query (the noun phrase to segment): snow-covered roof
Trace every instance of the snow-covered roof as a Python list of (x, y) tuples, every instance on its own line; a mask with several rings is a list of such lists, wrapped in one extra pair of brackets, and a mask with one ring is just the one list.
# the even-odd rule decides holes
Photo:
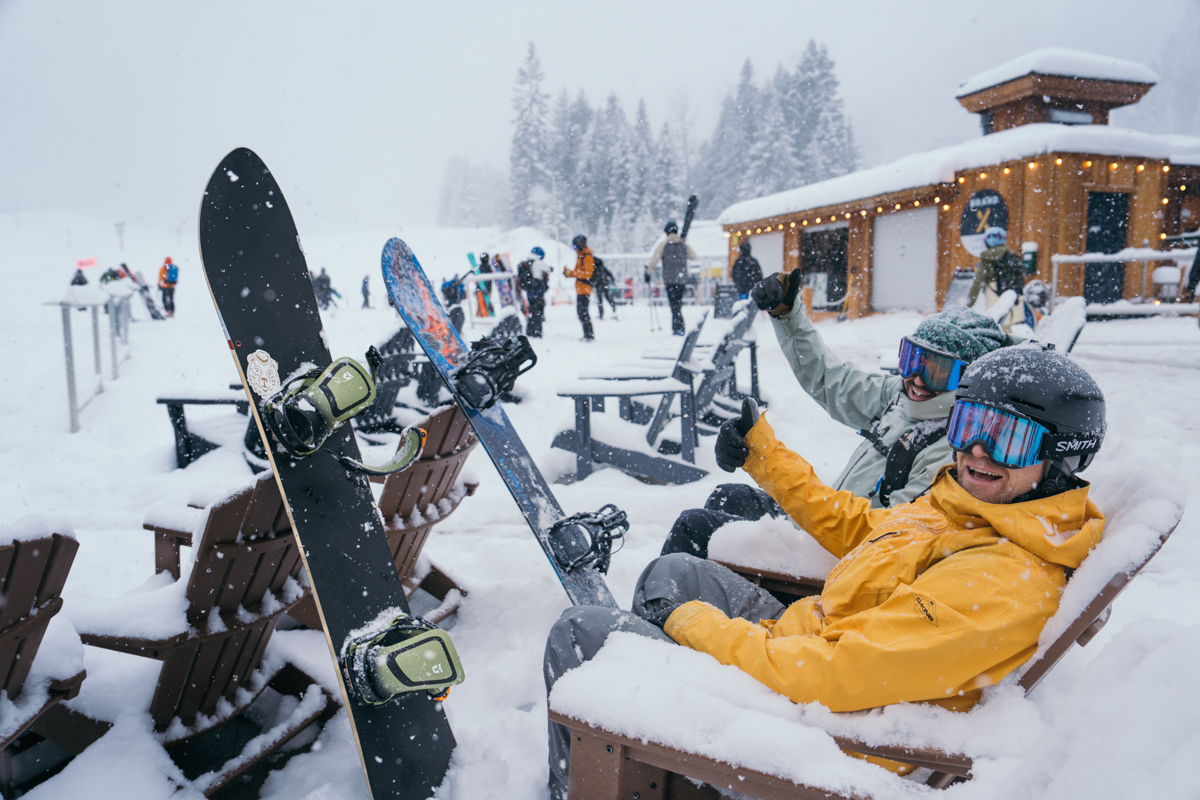
[(970, 77), (960, 85), (956, 97), (963, 97), (1032, 73), (1055, 76), (1141, 83), (1157, 83), (1158, 75), (1147, 66), (1133, 62), (1066, 48), (1045, 48), (1030, 52), (1003, 64)]
[(1169, 160), (1173, 163), (1200, 165), (1200, 137), (1158, 135), (1101, 125), (1068, 126), (1051, 123), (1038, 123), (1021, 126), (959, 144), (904, 157), (894, 162), (779, 193), (734, 204), (721, 213), (717, 221), (723, 226), (855, 201), (897, 191), (953, 181), (956, 172), (1054, 152), (1075, 152)]

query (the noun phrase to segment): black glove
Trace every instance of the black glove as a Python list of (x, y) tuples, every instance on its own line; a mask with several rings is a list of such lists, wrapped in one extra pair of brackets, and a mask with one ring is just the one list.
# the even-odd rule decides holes
[(741, 417), (726, 421), (721, 427), (717, 435), (715, 445), (715, 455), (718, 466), (723, 470), (731, 473), (743, 466), (749, 454), (749, 450), (744, 440), (745, 436), (755, 424), (759, 416), (757, 405), (752, 398), (747, 397), (743, 401)]
[(684, 604), (683, 601), (668, 599), (657, 599), (646, 602), (646, 615), (644, 619), (660, 628), (664, 627), (666, 622), (672, 613), (679, 607)]
[(651, 272), (648, 266), (644, 268), (644, 277), (645, 283), (649, 284), (651, 281)]
[(750, 295), (758, 308), (765, 311), (774, 311), (782, 306), (785, 311), (791, 309), (795, 302), (801, 284), (800, 269), (798, 268), (786, 276), (781, 273), (772, 274), (755, 285), (752, 289)]

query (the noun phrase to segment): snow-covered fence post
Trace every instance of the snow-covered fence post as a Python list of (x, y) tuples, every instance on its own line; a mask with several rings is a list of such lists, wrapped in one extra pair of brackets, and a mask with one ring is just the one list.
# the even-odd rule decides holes
[(62, 303), (61, 308), (63, 322), (68, 398), (70, 422), (70, 432), (74, 433), (80, 429), (79, 420), (79, 412), (75, 376), (73, 345), (70, 317), (71, 306)]
[[(107, 304), (109, 298), (91, 286), (70, 286), (66, 295), (62, 300), (43, 303), (44, 305), (59, 306), (61, 310), (63, 323), (64, 349), (67, 377), (67, 388), (70, 424), (70, 433), (78, 432), (80, 428), (79, 414), (94, 396), (103, 392), (103, 382), (101, 348), (99, 333), (99, 309)], [(76, 366), (70, 312), (76, 308), (82, 309), (90, 308), (92, 312), (93, 345), (97, 386), (90, 397), (82, 403), (79, 402), (75, 370)]]

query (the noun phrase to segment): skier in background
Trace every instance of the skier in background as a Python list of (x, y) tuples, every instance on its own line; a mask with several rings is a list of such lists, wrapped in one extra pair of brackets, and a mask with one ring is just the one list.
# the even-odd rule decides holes
[(178, 278), (178, 267), (172, 261), (171, 257), (167, 256), (159, 272), (158, 283), (161, 293), (164, 310), (168, 317), (173, 317), (175, 309), (174, 298), (174, 293)]
[(1022, 260), (1007, 248), (1007, 231), (1003, 228), (994, 225), (986, 230), (984, 236), (985, 249), (976, 267), (974, 279), (967, 298), (968, 308), (974, 304), (980, 292), (984, 290), (988, 306), (993, 305), (1004, 292), (1011, 289), (1017, 294), (1017, 300), (1008, 316), (1000, 324), (1006, 332), (1010, 332), (1012, 324), (1024, 321), (1025, 315), (1022, 297), (1024, 286), (1024, 266)]
[(518, 279), (520, 287), (525, 293), (529, 308), (529, 318), (526, 330), (527, 337), (541, 338), (543, 329), (545, 305), (545, 295), (547, 291), (549, 273), (545, 268), (544, 260), (545, 254), (543, 248), (534, 246), (531, 250), (530, 257), (518, 264)]
[(614, 319), (616, 318), (617, 310), (609, 289), (615, 282), (615, 277), (598, 257), (593, 256), (594, 266), (592, 284), (596, 294), (598, 303), (598, 315), (600, 319), (604, 320), (604, 303), (606, 299), (613, 310)]
[(328, 309), (333, 302), (333, 296), (340, 298), (341, 296), (331, 285), (331, 280), (326, 271), (325, 268), (321, 268), (319, 274), (313, 279), (313, 283), (317, 301), (319, 306), (323, 310)]
[(577, 260), (574, 269), (564, 267), (563, 274), (567, 277), (574, 277), (577, 296), (577, 315), (581, 323), (584, 341), (592, 341), (594, 337), (592, 325), (588, 310), (591, 295), (593, 288), (591, 283), (594, 267), (594, 262), (592, 251), (588, 248), (586, 237), (582, 234), (574, 236), (571, 244), (577, 253)]
[(739, 301), (747, 299), (753, 287), (763, 279), (762, 269), (759, 263), (751, 254), (751, 242), (746, 238), (739, 243), (739, 255), (731, 269), (731, 277), (737, 292)]
[(650, 262), (646, 267), (647, 283), (661, 259), (663, 266), (663, 281), (665, 285), (672, 318), (672, 334), (683, 336), (685, 329), (681, 307), (687, 281), (687, 261), (697, 259), (696, 253), (687, 242), (680, 237), (678, 225), (673, 221), (668, 221), (664, 229), (667, 238), (659, 243), (652, 255)]
[(361, 289), (363, 297), (363, 304), (362, 308), (366, 309), (370, 308), (369, 298), (370, 300), (369, 279), (369, 275), (365, 275), (363, 280)]

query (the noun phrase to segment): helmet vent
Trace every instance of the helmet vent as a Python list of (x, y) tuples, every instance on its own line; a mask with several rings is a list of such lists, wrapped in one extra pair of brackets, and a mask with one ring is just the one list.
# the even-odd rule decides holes
[(1030, 401), (1026, 399), (1013, 396), (1009, 396), (1009, 400), (1015, 403), (1031, 407), (1041, 411), (1046, 411), (1045, 407), (1036, 403)]

